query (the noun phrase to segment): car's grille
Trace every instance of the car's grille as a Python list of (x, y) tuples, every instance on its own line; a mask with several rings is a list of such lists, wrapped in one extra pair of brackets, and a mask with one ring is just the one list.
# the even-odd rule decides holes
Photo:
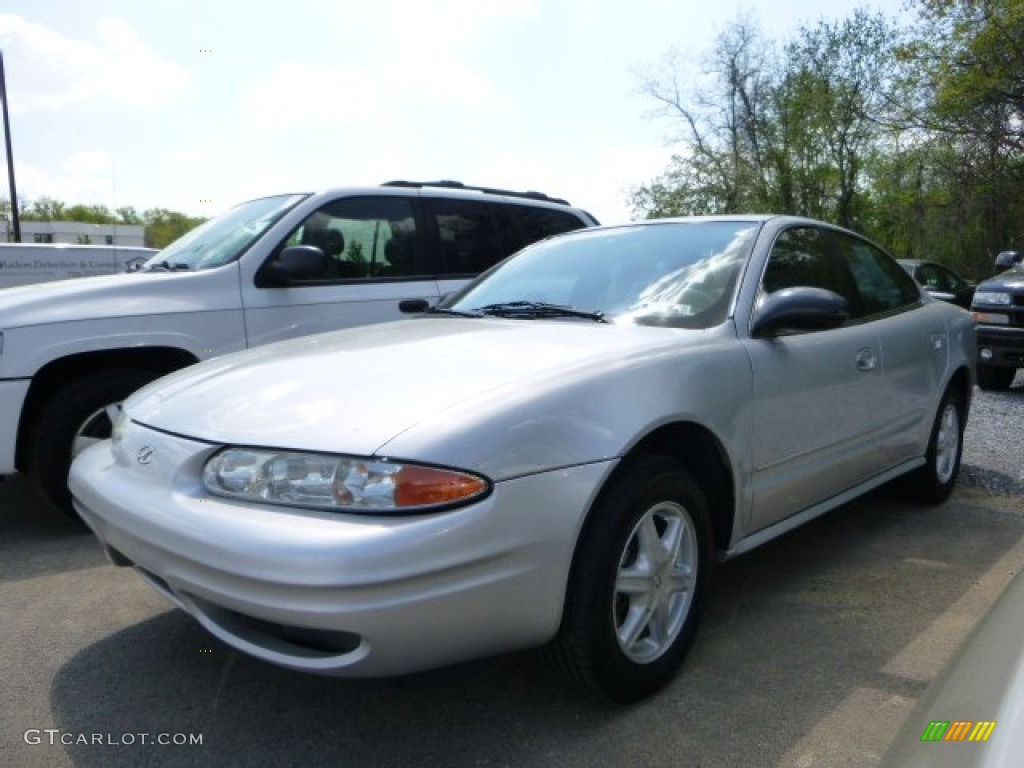
[(205, 616), (231, 635), (240, 638), (260, 647), (275, 649), (296, 657), (307, 658), (337, 657), (357, 651), (362, 644), (362, 637), (349, 632), (302, 627), (271, 622), (214, 604), (189, 593), (185, 598), (200, 610)]

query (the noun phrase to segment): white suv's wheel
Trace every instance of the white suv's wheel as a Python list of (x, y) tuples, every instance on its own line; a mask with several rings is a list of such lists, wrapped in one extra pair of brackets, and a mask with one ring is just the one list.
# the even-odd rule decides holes
[(75, 517), (67, 484), (68, 471), (73, 458), (92, 444), (109, 437), (112, 424), (112, 409), (130, 394), (156, 378), (160, 374), (140, 369), (114, 369), (105, 371), (97, 371), (72, 380), (51, 395), (43, 405), (32, 431), (28, 447), (28, 473), (38, 491), (55, 507), (69, 516)]

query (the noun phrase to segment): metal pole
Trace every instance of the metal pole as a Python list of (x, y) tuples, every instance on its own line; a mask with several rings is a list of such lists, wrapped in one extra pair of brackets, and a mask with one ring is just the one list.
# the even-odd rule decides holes
[(21, 243), (20, 221), (16, 191), (15, 177), (8, 109), (8, 102), (2, 50), (0, 52), (0, 102), (2, 102), (2, 115), (4, 127), (7, 165), (11, 207), (11, 218), (13, 225), (14, 242)]

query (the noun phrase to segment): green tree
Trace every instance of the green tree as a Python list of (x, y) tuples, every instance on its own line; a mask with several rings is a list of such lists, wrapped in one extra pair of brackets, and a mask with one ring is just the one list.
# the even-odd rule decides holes
[(61, 220), (66, 218), (66, 207), (64, 203), (49, 197), (44, 196), (34, 200), (28, 207), (27, 212), (22, 216), (27, 220), (46, 221)]
[(851, 227), (859, 224), (864, 216), (864, 166), (871, 151), (881, 135), (880, 118), (893, 98), (896, 75), (887, 65), (895, 39), (894, 33), (883, 17), (857, 10), (848, 18), (835, 22), (822, 21), (812, 27), (802, 27), (795, 40), (786, 47), (785, 77), (779, 92), (778, 122), (792, 127), (787, 146), (790, 164), (804, 185), (793, 205), (798, 212), (826, 217), (843, 226)]
[(205, 221), (205, 218), (191, 217), (181, 213), (161, 208), (147, 209), (142, 215), (142, 219), (145, 226), (145, 244), (150, 247), (163, 248), (189, 231)]
[(642, 215), (709, 214), (768, 207), (770, 185), (765, 161), (771, 154), (770, 136), (765, 132), (770, 123), (770, 103), (773, 77), (774, 51), (764, 41), (755, 23), (742, 17), (729, 25), (717, 38), (714, 49), (705, 60), (703, 77), (696, 81), (681, 74), (683, 65), (677, 53), (669, 53), (660, 71), (644, 79), (640, 89), (660, 105), (660, 114), (674, 122), (680, 151), (674, 154), (665, 173), (633, 194), (633, 209)]
[(124, 225), (141, 225), (144, 223), (142, 217), (133, 206), (123, 206), (116, 209), (117, 223)]
[(63, 220), (102, 224), (111, 224), (116, 223), (116, 218), (106, 206), (102, 205), (90, 205), (76, 204), (66, 209), (63, 216)]
[[(950, 197), (945, 220), (955, 222), (954, 240), (961, 254), (954, 256), (976, 274), (990, 273), (993, 254), (1009, 246), (1024, 247), (1024, 117), (1024, 4), (1017, 0), (975, 0), (969, 3), (946, 0), (918, 0), (919, 23), (897, 53), (907, 66), (908, 77), (915, 89), (899, 119), (901, 128), (945, 149), (933, 152), (944, 159), (943, 165), (928, 170), (942, 175)], [(925, 237), (937, 248), (943, 244), (931, 231)]]
[[(162, 248), (205, 221), (205, 218), (188, 216), (182, 213), (160, 208), (149, 209), (141, 214), (132, 206), (121, 206), (113, 213), (106, 206), (78, 204), (70, 206), (63, 202), (44, 196), (31, 201), (19, 199), (20, 217), (23, 221), (76, 221), (101, 224), (128, 225), (143, 225), (145, 233), (144, 238), (146, 246)], [(10, 219), (10, 200), (0, 197), (0, 218)]]
[(892, 78), (885, 66), (893, 36), (888, 21), (859, 11), (844, 21), (802, 28), (778, 55), (777, 46), (764, 40), (753, 23), (743, 18), (731, 24), (718, 38), (705, 68), (705, 82), (698, 88), (681, 88), (678, 62), (670, 59), (668, 68), (641, 86), (676, 123), (680, 151), (674, 153), (664, 174), (635, 191), (632, 202), (635, 212), (647, 216), (668, 214), (772, 211), (822, 217), (850, 227), (860, 221), (864, 212), (863, 176), (865, 160), (880, 129), (877, 118), (890, 97)]

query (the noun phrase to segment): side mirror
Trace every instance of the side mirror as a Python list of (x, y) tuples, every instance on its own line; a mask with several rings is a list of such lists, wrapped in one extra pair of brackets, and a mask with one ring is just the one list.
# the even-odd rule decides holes
[(327, 258), (321, 248), (311, 245), (298, 245), (285, 248), (275, 259), (266, 263), (260, 270), (257, 277), (257, 286), (262, 287), (281, 287), (290, 285), (293, 280), (312, 279), (323, 276), (326, 272)]
[(996, 256), (995, 263), (996, 267), (1007, 269), (1011, 268), (1021, 263), (1022, 258), (1020, 252), (1016, 251), (1003, 251)]
[(833, 329), (842, 325), (849, 317), (848, 303), (844, 298), (829, 290), (811, 287), (800, 286), (780, 290), (766, 295), (755, 309), (751, 325), (751, 337), (763, 338), (790, 333)]
[(408, 299), (399, 301), (399, 311), (404, 314), (416, 314), (426, 312), (429, 308), (429, 302), (424, 299)]

